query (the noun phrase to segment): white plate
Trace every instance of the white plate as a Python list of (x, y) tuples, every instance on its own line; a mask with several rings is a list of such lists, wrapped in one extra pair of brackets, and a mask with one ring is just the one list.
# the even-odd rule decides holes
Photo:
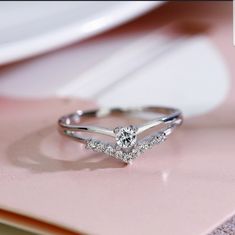
[(112, 35), (104, 37), (98, 37), (93, 40), (49, 54), (35, 60), (31, 60), (26, 63), (16, 64), (9, 69), (4, 70), (0, 75), (0, 96), (5, 96), (13, 98), (21, 98), (66, 97), (76, 97), (94, 100), (101, 106), (121, 106), (119, 107), (146, 105), (156, 105), (171, 106), (180, 108), (186, 116), (201, 115), (210, 111), (222, 103), (228, 94), (230, 77), (224, 59), (210, 40), (205, 36), (188, 37), (183, 35), (176, 38), (164, 34), (165, 29), (156, 28), (133, 34), (122, 35), (121, 39)]
[(12, 2), (2, 1), (0, 5), (0, 64), (4, 64), (29, 57), (49, 51), (69, 44), (96, 34), (121, 24), (148, 11), (156, 6), (161, 4), (161, 1), (146, 1), (108, 2), (88, 2), (84, 1), (78, 2), (68, 2), (64, 1), (58, 2)]

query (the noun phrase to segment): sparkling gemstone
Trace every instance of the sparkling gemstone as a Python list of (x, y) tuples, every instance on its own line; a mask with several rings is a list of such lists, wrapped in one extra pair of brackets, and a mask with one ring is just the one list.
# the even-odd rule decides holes
[(86, 148), (89, 149), (95, 149), (97, 145), (97, 142), (94, 140), (92, 139), (88, 141), (86, 145)]
[(118, 152), (117, 150), (115, 154), (116, 158), (121, 159), (123, 156), (123, 152), (120, 150), (118, 150)]
[(140, 154), (140, 150), (137, 148), (133, 148), (131, 153), (133, 157), (134, 158), (138, 157)]
[(132, 155), (129, 153), (123, 153), (122, 159), (124, 162), (129, 163), (132, 159)]
[(163, 132), (161, 133), (160, 134), (157, 138), (158, 138), (158, 141), (159, 143), (165, 141), (166, 137), (166, 134)]
[(112, 146), (111, 145), (107, 145), (109, 146), (106, 146), (105, 153), (109, 155), (112, 155), (114, 152), (114, 150)]
[(150, 141), (151, 145), (155, 145), (158, 141), (157, 136), (152, 136), (152, 137)]
[(100, 152), (104, 151), (105, 147), (106, 146), (102, 143), (98, 143), (96, 147), (96, 149), (99, 153)]
[(124, 127), (119, 129), (116, 133), (116, 140), (118, 145), (123, 148), (127, 148), (131, 147), (136, 143), (137, 139), (136, 131), (134, 127), (130, 126), (126, 127)]
[(151, 146), (151, 144), (150, 143), (146, 141), (146, 142), (143, 143), (143, 148), (146, 150), (150, 148)]
[(145, 151), (144, 144), (143, 143), (139, 143), (136, 148), (137, 148), (137, 150), (141, 153), (143, 153)]

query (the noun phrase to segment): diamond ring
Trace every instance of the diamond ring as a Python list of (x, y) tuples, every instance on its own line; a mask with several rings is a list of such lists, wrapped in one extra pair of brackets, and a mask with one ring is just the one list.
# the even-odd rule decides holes
[[(177, 109), (165, 107), (141, 107), (139, 108), (113, 108), (84, 111), (79, 110), (74, 113), (61, 117), (58, 121), (59, 129), (61, 133), (85, 145), (86, 149), (103, 153), (109, 156), (113, 157), (126, 163), (130, 163), (144, 152), (152, 147), (165, 141), (168, 135), (170, 135), (177, 126), (181, 125), (183, 120), (181, 111)], [(150, 120), (145, 118), (145, 122), (137, 125), (120, 126), (112, 128), (106, 128), (104, 127), (84, 124), (86, 121), (94, 119), (94, 120), (106, 117), (111, 117), (116, 116), (121, 117), (126, 116), (132, 116), (135, 114), (141, 116), (142, 118), (149, 115), (152, 117)], [(86, 136), (83, 134), (95, 134), (111, 137), (114, 141), (104, 141), (90, 136)], [(143, 135), (146, 133), (151, 131), (151, 134)], [(154, 118), (150, 115), (155, 115)]]

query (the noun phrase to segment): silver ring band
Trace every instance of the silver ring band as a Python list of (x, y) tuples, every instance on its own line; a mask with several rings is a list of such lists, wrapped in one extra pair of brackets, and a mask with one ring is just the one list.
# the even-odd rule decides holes
[[(163, 142), (166, 138), (177, 126), (181, 125), (183, 120), (181, 111), (177, 109), (164, 107), (141, 107), (139, 108), (113, 108), (109, 109), (105, 108), (87, 111), (83, 111), (79, 110), (74, 113), (61, 117), (58, 121), (59, 129), (61, 133), (77, 141), (86, 145), (86, 148), (98, 152), (102, 152), (117, 159), (124, 161), (126, 163), (130, 163), (142, 153), (156, 144)], [(131, 125), (124, 127), (116, 127), (112, 129), (89, 125), (83, 125), (81, 124), (91, 118), (101, 118), (111, 116), (129, 115), (134, 113), (154, 113), (159, 115), (157, 117), (140, 125)], [(111, 137), (116, 140), (116, 143), (108, 143), (89, 137), (84, 137), (81, 132), (94, 133)], [(159, 125), (163, 126), (160, 130), (156, 131), (152, 134), (146, 136), (137, 142), (137, 138), (146, 131), (159, 127)]]

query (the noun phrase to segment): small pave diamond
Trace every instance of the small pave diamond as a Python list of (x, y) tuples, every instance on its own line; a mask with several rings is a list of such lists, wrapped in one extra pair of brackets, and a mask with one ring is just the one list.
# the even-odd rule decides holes
[(96, 141), (92, 139), (91, 139), (87, 141), (86, 146), (87, 149), (95, 149), (97, 145), (97, 141)]
[(121, 150), (117, 150), (119, 151), (116, 151), (115, 156), (117, 159), (122, 159), (123, 155), (123, 152)]
[(105, 149), (105, 144), (100, 142), (100, 143), (97, 144), (96, 150), (99, 152), (103, 152)]
[(140, 154), (140, 153), (139, 149), (135, 148), (132, 149), (132, 154), (133, 158), (137, 158)]
[(129, 153), (123, 153), (123, 157), (122, 160), (127, 163), (131, 162), (132, 158), (132, 155)]
[(150, 142), (153, 146), (154, 145), (156, 144), (158, 140), (157, 141), (157, 136), (152, 136)]
[(104, 151), (105, 153), (111, 156), (114, 152), (114, 148), (110, 145), (107, 145), (105, 150)]
[[(123, 148), (128, 148), (134, 146), (137, 140), (136, 129), (136, 128), (132, 126), (127, 126), (129, 127), (123, 127), (118, 129), (118, 131), (114, 131), (116, 135), (116, 140), (118, 145)], [(118, 128), (113, 129), (115, 130)]]

